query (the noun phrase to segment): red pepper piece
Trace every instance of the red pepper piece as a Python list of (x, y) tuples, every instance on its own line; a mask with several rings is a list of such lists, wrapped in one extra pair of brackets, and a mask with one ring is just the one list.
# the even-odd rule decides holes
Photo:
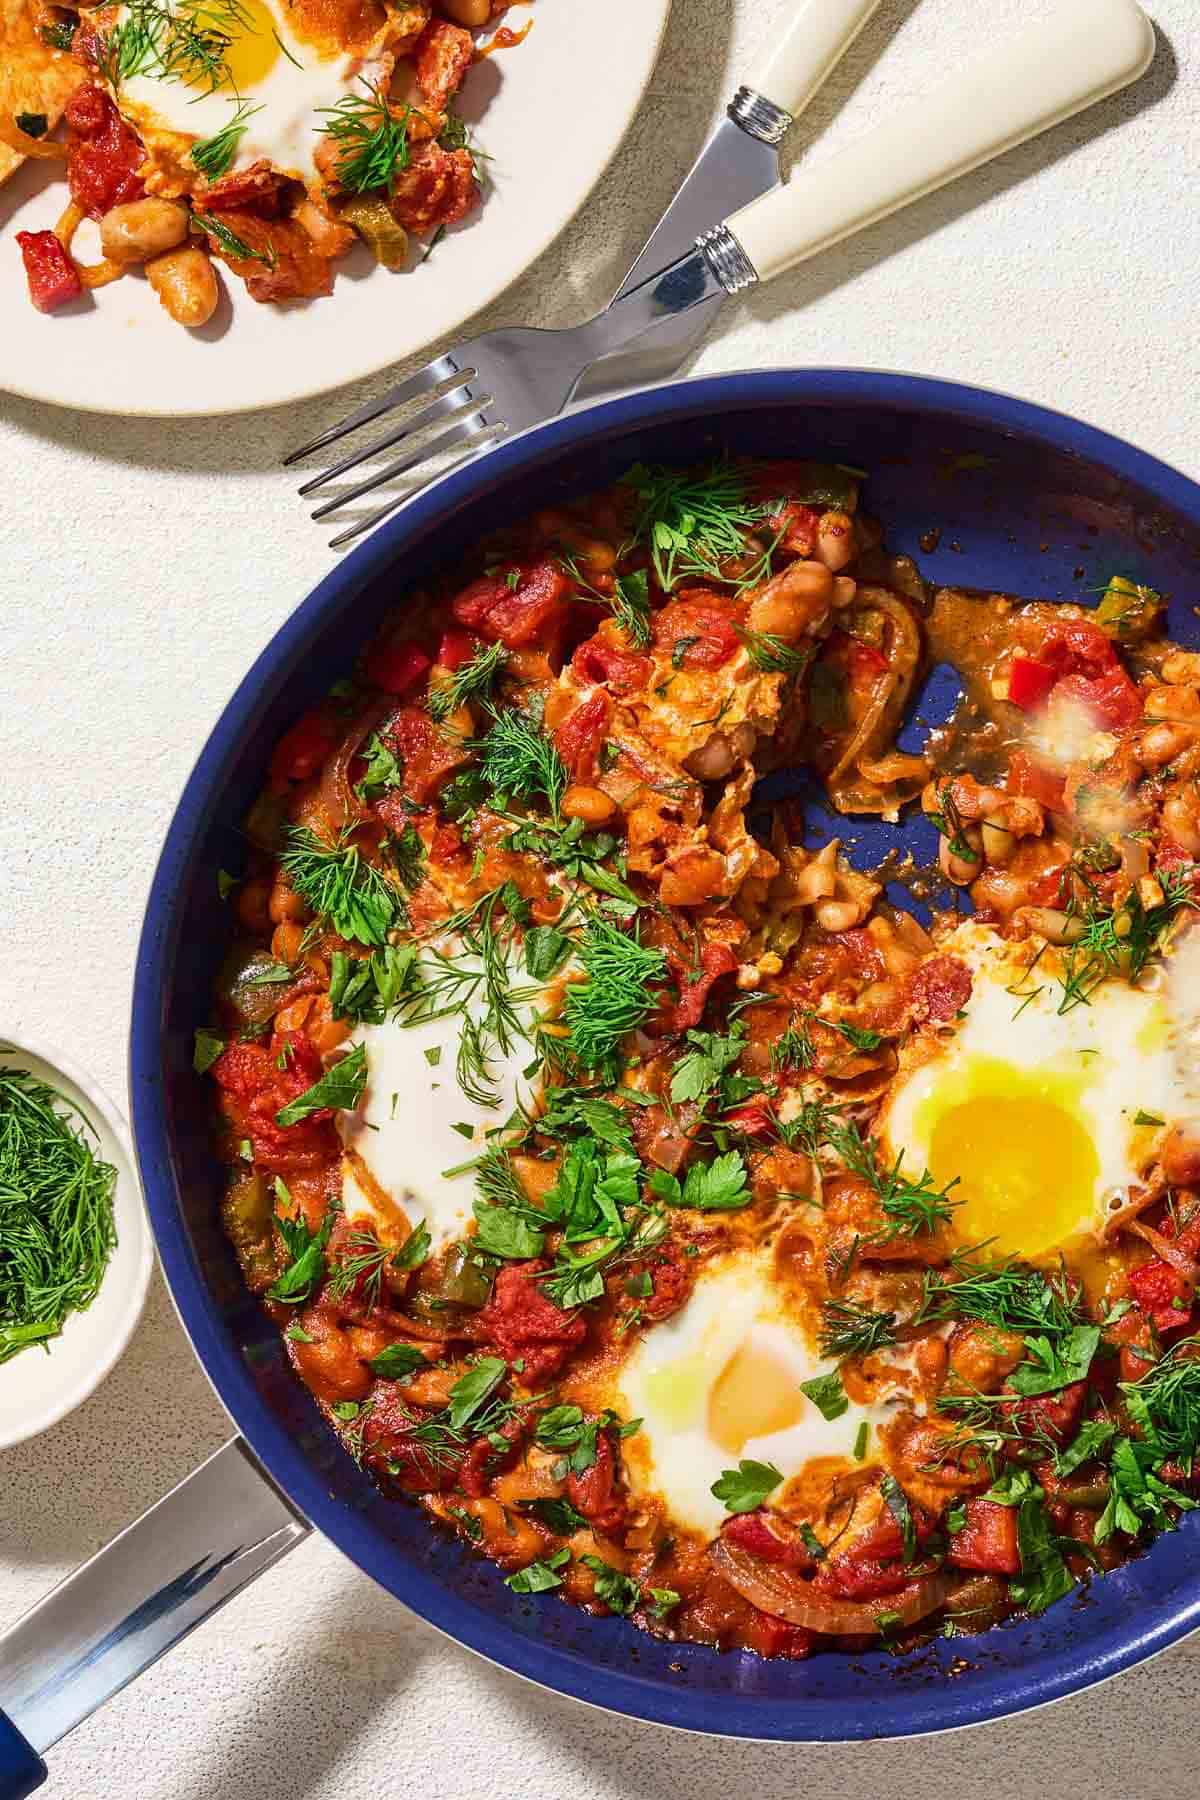
[(1012, 704), (1026, 711), (1033, 711), (1045, 703), (1059, 679), (1058, 673), (1045, 663), (1017, 654), (1010, 665), (1008, 697)]
[(32, 303), (40, 312), (49, 313), (83, 293), (82, 283), (76, 268), (58, 237), (51, 230), (33, 232), (19, 231), (16, 235), (23, 259)]

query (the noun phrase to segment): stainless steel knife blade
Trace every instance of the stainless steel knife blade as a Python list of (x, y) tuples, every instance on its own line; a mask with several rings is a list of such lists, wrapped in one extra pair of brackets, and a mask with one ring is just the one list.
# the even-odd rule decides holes
[[(650, 273), (684, 255), (715, 218), (724, 217), (781, 183), (781, 169), (777, 144), (764, 141), (736, 122), (732, 106), (705, 144), (671, 204), (629, 270), (613, 299), (620, 299)], [(704, 335), (712, 321), (707, 308), (666, 320), (634, 350), (600, 360), (587, 371), (574, 397), (573, 405), (588, 402), (606, 393), (648, 385), (672, 376)]]

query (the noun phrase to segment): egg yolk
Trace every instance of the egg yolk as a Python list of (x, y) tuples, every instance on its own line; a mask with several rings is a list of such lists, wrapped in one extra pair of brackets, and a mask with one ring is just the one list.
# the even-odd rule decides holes
[(802, 1418), (806, 1403), (787, 1368), (767, 1350), (751, 1343), (738, 1348), (725, 1366), (712, 1389), (708, 1407), (708, 1425), (711, 1438), (730, 1455), (738, 1455), (747, 1441), (789, 1428)]
[[(221, 8), (219, 22), (213, 26), (231, 39), (222, 57), (227, 72), (227, 81), (239, 94), (246, 95), (270, 71), (280, 56), (280, 46), (271, 10), (260, 0), (238, 0), (227, 12)], [(198, 73), (188, 84), (207, 91), (209, 83)]]
[(914, 1118), (933, 1178), (939, 1187), (958, 1179), (950, 1197), (960, 1203), (953, 1217), (955, 1233), (967, 1243), (989, 1242), (996, 1252), (1036, 1258), (1080, 1233), (1092, 1215), (1099, 1172), (1099, 1158), (1078, 1108), (1078, 1095), (1087, 1077), (1043, 1071), (1027, 1072), (991, 1059), (977, 1059), (928, 1096)]

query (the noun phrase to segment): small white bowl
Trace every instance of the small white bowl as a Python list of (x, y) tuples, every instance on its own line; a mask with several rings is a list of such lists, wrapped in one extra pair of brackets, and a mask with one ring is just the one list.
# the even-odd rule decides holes
[(0, 1450), (35, 1436), (60, 1421), (96, 1389), (123, 1353), (143, 1310), (153, 1265), (153, 1246), (124, 1118), (98, 1084), (69, 1057), (43, 1042), (26, 1038), (21, 1043), (0, 1030), (0, 1066), (23, 1066), (80, 1108), (96, 1132), (98, 1156), (115, 1167), (114, 1213), (117, 1241), (96, 1297), (86, 1310), (69, 1314), (59, 1335), (49, 1340), (46, 1348), (34, 1344), (0, 1365)]

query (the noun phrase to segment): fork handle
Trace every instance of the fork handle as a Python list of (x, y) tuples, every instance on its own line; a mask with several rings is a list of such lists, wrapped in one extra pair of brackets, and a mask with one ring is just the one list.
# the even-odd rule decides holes
[(791, 119), (798, 118), (878, 8), (882, 0), (809, 0), (800, 7), (786, 32), (744, 86), (752, 92), (763, 97)]
[[(1146, 71), (1155, 54), (1155, 29), (1134, 0), (1062, 0), (1052, 17), (1008, 40), (945, 81), (939, 92), (896, 107), (886, 122), (733, 215), (725, 224), (761, 281), (767, 281), (1125, 87)], [(747, 270), (741, 286), (753, 279)]]

